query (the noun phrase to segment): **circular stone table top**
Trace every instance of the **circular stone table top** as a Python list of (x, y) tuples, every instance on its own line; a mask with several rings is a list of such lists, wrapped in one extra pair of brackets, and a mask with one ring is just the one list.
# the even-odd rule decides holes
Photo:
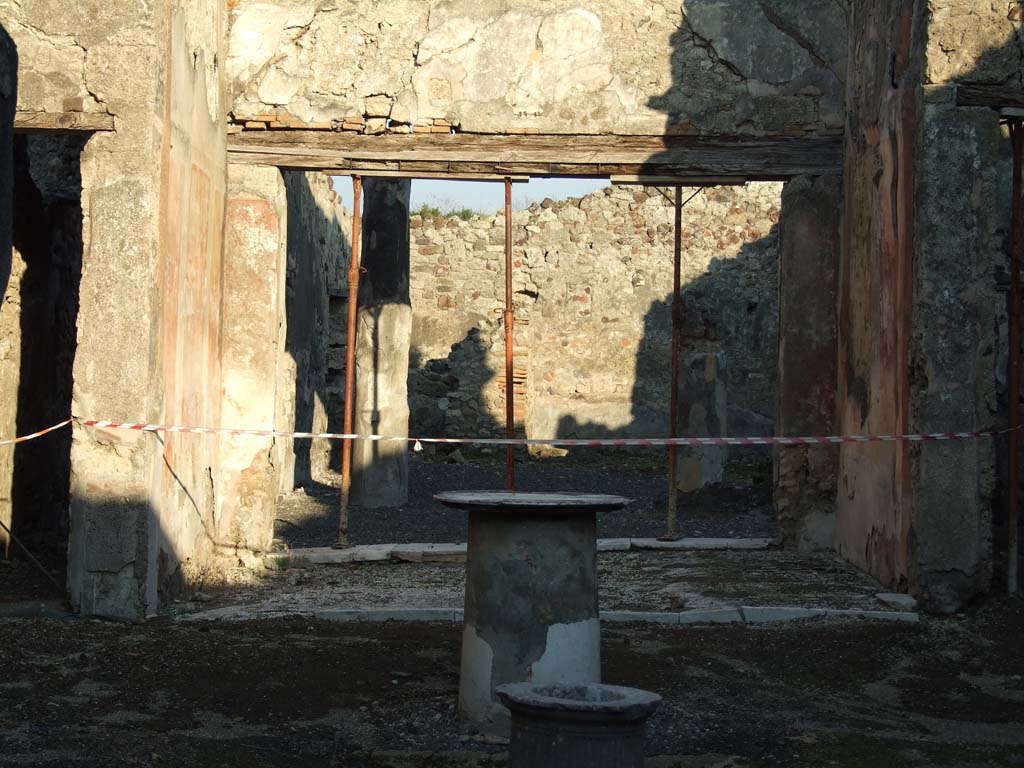
[(436, 494), (434, 498), (449, 507), (463, 509), (469, 512), (536, 513), (555, 515), (564, 515), (617, 510), (631, 503), (632, 499), (611, 495), (564, 492), (471, 491), (470, 491), (453, 491)]

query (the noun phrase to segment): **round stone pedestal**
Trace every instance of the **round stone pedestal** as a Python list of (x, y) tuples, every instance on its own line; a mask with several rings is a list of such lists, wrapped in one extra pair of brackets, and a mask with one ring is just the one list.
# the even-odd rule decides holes
[(638, 689), (597, 684), (570, 685), (519, 683), (499, 686), (496, 693), (512, 713), (509, 768), (546, 768), (553, 765), (562, 768), (644, 768), (644, 721), (659, 707), (661, 696)]
[(496, 492), (452, 492), (435, 497), (447, 505), (465, 509), (470, 513), (459, 700), (460, 713), (469, 720), (507, 725), (507, 712), (494, 695), (495, 686), (511, 682), (591, 683), (600, 681), (600, 646), (596, 570), (596, 511), (620, 508), (630, 500), (619, 497), (576, 494)]

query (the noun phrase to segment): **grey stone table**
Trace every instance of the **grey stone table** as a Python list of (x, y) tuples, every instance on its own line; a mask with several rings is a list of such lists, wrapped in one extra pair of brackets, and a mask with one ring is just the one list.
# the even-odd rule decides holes
[(434, 497), (444, 505), (469, 512), (464, 619), (460, 676), (459, 710), (469, 720), (507, 726), (508, 714), (495, 695), (496, 686), (515, 682), (600, 683), (600, 644), (596, 560), (596, 512), (621, 509), (632, 500), (618, 496), (574, 493), (533, 493), (502, 491), (443, 492)]

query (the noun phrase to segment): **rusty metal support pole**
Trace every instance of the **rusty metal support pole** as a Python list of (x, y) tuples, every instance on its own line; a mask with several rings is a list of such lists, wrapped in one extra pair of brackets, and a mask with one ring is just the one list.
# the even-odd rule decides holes
[[(357, 175), (353, 179), (353, 206), (351, 258), (348, 274), (348, 316), (343, 430), (346, 435), (352, 434), (355, 391), (355, 366), (356, 336), (358, 317), (358, 290), (360, 277), (362, 177)], [(343, 442), (342, 461), (341, 494), (338, 537), (335, 548), (345, 548), (351, 546), (348, 537), (348, 518), (351, 478), (352, 438), (345, 438)]]
[(1012, 209), (1012, 234), (1010, 264), (1009, 329), (1009, 346), (1007, 379), (1008, 421), (1007, 513), (1008, 542), (1007, 557), (1007, 594), (1016, 594), (1018, 590), (1017, 578), (1018, 572), (1018, 455), (1020, 440), (1019, 396), (1020, 390), (1021, 293), (1020, 278), (1020, 260), (1022, 241), (1021, 201), (1022, 197), (1022, 159), (1024, 155), (1024, 125), (1018, 120), (1009, 123), (1013, 152)]
[[(679, 381), (679, 359), (682, 318), (681, 295), (681, 234), (682, 212), (682, 186), (675, 186), (674, 217), (673, 286), (672, 290), (671, 319), (672, 327), (671, 342), (669, 414), (669, 438), (678, 437)], [(677, 445), (671, 444), (668, 450), (668, 507), (665, 540), (674, 540), (678, 538), (677, 509), (678, 502), (677, 483)]]
[[(505, 338), (505, 378), (506, 416), (506, 436), (510, 439), (515, 438), (514, 382), (513, 367), (514, 339), (514, 316), (512, 292), (512, 187), (511, 178), (507, 177), (504, 179), (505, 191), (505, 302), (504, 316)], [(506, 449), (506, 490), (515, 490), (514, 446), (508, 445)]]

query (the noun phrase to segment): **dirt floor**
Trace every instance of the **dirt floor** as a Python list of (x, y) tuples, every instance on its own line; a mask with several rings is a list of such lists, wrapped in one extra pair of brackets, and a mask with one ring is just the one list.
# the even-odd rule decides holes
[[(604, 538), (661, 536), (666, 530), (667, 480), (663, 452), (650, 450), (642, 453), (609, 453), (608, 449), (592, 453), (582, 452), (559, 458), (522, 460), (515, 467), (518, 491), (578, 491), (621, 495), (635, 500), (625, 510), (599, 515), (598, 534)], [(467, 459), (454, 463), (448, 454), (410, 454), (409, 503), (399, 508), (351, 509), (349, 535), (353, 544), (466, 541), (466, 514), (449, 509), (432, 499), (437, 492), (459, 490), (498, 489), (504, 488), (504, 456), (465, 449), (458, 453)], [(680, 531), (685, 536), (722, 537), (772, 537), (778, 534), (771, 502), (771, 454), (756, 446), (737, 453), (727, 465), (724, 483), (680, 496)], [(332, 477), (285, 497), (279, 507), (275, 532), (278, 548), (300, 548), (332, 545), (337, 537), (339, 495), (337, 479)]]
[[(452, 624), (336, 624), (296, 618), (241, 622), (179, 622), (165, 618), (137, 625), (82, 620), (0, 619), (0, 766), (21, 766), (455, 766), (504, 764), (504, 743), (475, 735), (460, 723), (454, 711), (460, 628)], [(648, 766), (907, 766), (1024, 766), (1024, 602), (992, 602), (974, 615), (909, 624), (822, 620), (770, 626), (670, 627), (619, 625), (603, 630), (604, 680), (657, 691), (665, 702), (648, 726)]]

